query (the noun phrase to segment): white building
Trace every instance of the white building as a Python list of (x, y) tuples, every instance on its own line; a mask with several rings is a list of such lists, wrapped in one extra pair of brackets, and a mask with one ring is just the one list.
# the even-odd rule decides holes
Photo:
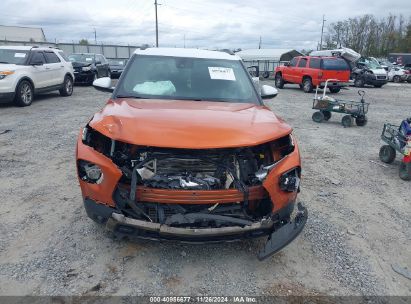
[(46, 38), (42, 28), (23, 27), (17, 26), (6, 26), (0, 25), (0, 40), (4, 40), (20, 42), (46, 42)]

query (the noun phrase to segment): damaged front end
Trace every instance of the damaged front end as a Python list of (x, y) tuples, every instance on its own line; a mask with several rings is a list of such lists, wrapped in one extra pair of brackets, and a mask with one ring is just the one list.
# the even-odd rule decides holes
[(299, 188), (301, 171), (298, 147), (291, 134), (266, 143), (250, 147), (206, 149), (188, 149), (141, 146), (114, 140), (87, 126), (79, 137), (77, 151), (77, 164), (80, 183), (88, 215), (97, 222), (106, 223), (107, 228), (121, 236), (157, 239), (177, 240), (189, 242), (228, 241), (246, 238), (268, 236), (267, 245), (259, 252), (258, 259), (263, 259), (278, 251), (294, 239), (302, 230), (307, 219), (307, 210), (300, 204), (293, 221), (291, 217)]

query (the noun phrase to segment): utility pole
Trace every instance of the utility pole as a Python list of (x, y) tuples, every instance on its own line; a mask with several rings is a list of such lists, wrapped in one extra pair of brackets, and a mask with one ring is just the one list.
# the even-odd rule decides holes
[(262, 42), (262, 38), (261, 35), (259, 41), (259, 45), (258, 49), (261, 49)]
[(323, 40), (324, 24), (326, 20), (325, 19), (325, 15), (323, 15), (322, 26), (321, 35), (320, 50), (322, 50)]
[(96, 30), (94, 27), (94, 32), (95, 44), (97, 44), (97, 37)]
[(157, 7), (158, 5), (157, 0), (155, 0), (155, 11), (156, 27), (156, 45), (157, 49), (159, 47), (158, 38), (158, 18)]

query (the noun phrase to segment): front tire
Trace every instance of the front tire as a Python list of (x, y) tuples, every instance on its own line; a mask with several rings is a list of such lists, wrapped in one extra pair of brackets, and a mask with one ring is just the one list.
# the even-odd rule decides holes
[(312, 116), (312, 120), (315, 122), (320, 123), (324, 121), (324, 114), (320, 111), (316, 111), (318, 112), (314, 112)]
[(365, 126), (367, 123), (367, 118), (364, 114), (364, 116), (359, 116), (355, 118), (356, 125), (359, 126)]
[(399, 175), (401, 179), (407, 181), (411, 181), (411, 163), (407, 163), (401, 162), (399, 170)]
[(64, 87), (60, 89), (59, 92), (61, 96), (71, 96), (73, 92), (73, 81), (71, 77), (69, 76), (65, 76), (63, 86)]
[(344, 128), (351, 127), (353, 123), (353, 120), (351, 115), (346, 115), (342, 117), (342, 121), (341, 122), (344, 127)]
[(397, 75), (393, 77), (393, 82), (398, 83), (399, 83), (401, 79), (399, 79), (401, 78)]
[(396, 153), (395, 149), (388, 145), (383, 145), (380, 149), (379, 153), (379, 157), (381, 161), (388, 164), (392, 163), (395, 159), (396, 157)]
[(303, 89), (305, 93), (311, 93), (313, 90), (313, 86), (312, 82), (310, 78), (305, 78), (303, 81)]
[(30, 106), (33, 100), (34, 96), (34, 90), (30, 82), (26, 80), (22, 80), (19, 84), (16, 90), (15, 103), (17, 106), (21, 107)]
[(354, 86), (357, 87), (362, 87), (360, 88), (364, 87), (365, 81), (364, 83), (364, 79), (360, 76), (356, 76), (354, 83)]
[(281, 75), (282, 74), (277, 73), (275, 77), (275, 86), (280, 89), (283, 89), (284, 87), (284, 81)]
[(327, 121), (330, 119), (332, 115), (330, 111), (322, 111), (322, 112), (324, 116), (324, 120)]

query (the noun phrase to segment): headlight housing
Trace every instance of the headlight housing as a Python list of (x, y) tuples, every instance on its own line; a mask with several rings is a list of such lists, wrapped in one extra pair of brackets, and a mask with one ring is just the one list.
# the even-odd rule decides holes
[(0, 80), (5, 78), (6, 76), (14, 74), (15, 71), (9, 70), (5, 71), (0, 71)]
[(84, 72), (89, 71), (92, 69), (91, 66), (86, 66), (88, 67), (82, 67), (82, 71), (86, 71)]
[(99, 184), (102, 182), (103, 178), (103, 174), (101, 168), (97, 165), (93, 163), (83, 160), (79, 160), (78, 163), (78, 171), (80, 179), (89, 183), (94, 184)]

